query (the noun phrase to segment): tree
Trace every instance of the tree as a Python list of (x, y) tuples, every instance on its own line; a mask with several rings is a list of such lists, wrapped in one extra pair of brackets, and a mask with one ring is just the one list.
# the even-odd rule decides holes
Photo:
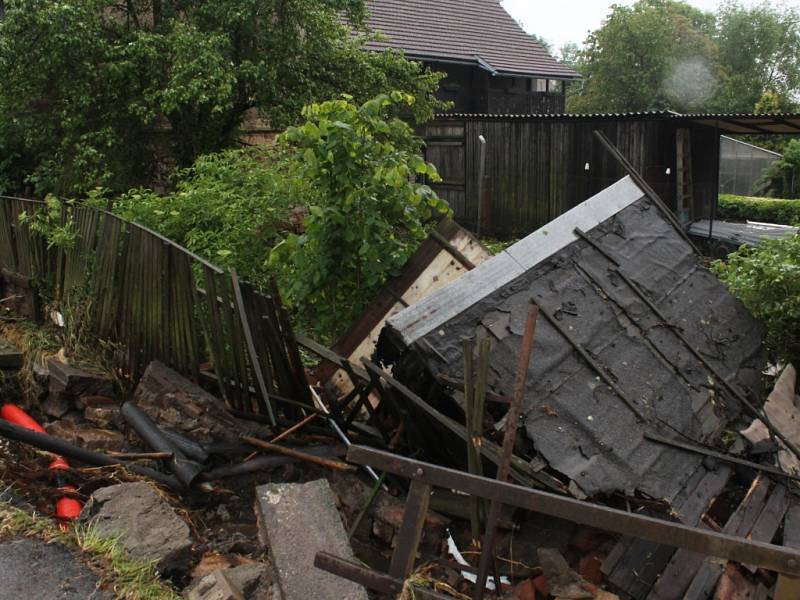
[(768, 196), (777, 198), (792, 199), (800, 197), (800, 139), (794, 138), (789, 141), (783, 149), (783, 155), (779, 160), (775, 161), (765, 170), (759, 183), (765, 188)]
[(430, 116), (437, 105), (432, 95), (440, 77), (394, 52), (370, 53), (362, 50), (364, 36), (351, 36), (351, 30), (364, 27), (364, 0), (70, 0), (7, 0), (5, 17), (0, 23), (0, 69), (4, 79), (0, 91), (0, 147), (15, 157), (6, 167), (5, 177), (13, 188), (28, 182), (37, 193), (79, 194), (100, 185), (119, 191), (148, 182), (167, 165), (188, 166), (199, 155), (234, 145), (244, 112), (254, 107), (276, 127), (296, 122), (303, 105), (347, 92), (363, 100), (382, 90), (400, 89), (415, 96), (414, 110), (419, 118)]
[(800, 14), (796, 9), (773, 5), (767, 2), (751, 8), (745, 8), (735, 1), (727, 1), (719, 10), (715, 39), (719, 49), (719, 61), (723, 74), (723, 79), (713, 105), (714, 109), (727, 112), (752, 112), (760, 102), (764, 111), (791, 111), (796, 107), (796, 97), (800, 84), (800, 59), (797, 54), (800, 43)]
[(715, 46), (711, 37), (714, 21), (713, 15), (700, 11), (683, 2), (675, 0), (640, 0), (631, 6), (614, 5), (602, 27), (590, 34), (578, 59), (577, 66), (584, 78), (582, 93), (571, 97), (569, 109), (575, 112), (621, 112), (669, 109), (692, 110), (699, 108), (713, 92), (717, 75)]
[(305, 206), (310, 203), (314, 193), (306, 181), (295, 175), (297, 169), (292, 164), (294, 157), (275, 146), (262, 145), (199, 156), (191, 167), (179, 170), (175, 175), (175, 191), (161, 195), (147, 189), (134, 189), (113, 200), (113, 210), (125, 218), (154, 229), (222, 268), (235, 268), (241, 278), (266, 290), (271, 274), (266, 258), (272, 247), (297, 227), (301, 227)]
[(439, 179), (436, 169), (421, 157), (422, 142), (414, 136), (408, 124), (392, 115), (401, 107), (413, 103), (413, 97), (395, 91), (390, 95), (381, 95), (360, 105), (348, 98), (311, 105), (304, 109), (305, 124), (287, 129), (279, 141), (293, 151), (298, 161), (299, 176), (316, 191), (305, 222), (305, 233), (291, 235), (272, 251), (270, 261), (282, 274), (281, 283), (299, 315), (326, 333), (341, 332), (363, 309), (388, 277), (396, 274), (426, 235), (435, 215), (449, 213), (449, 208), (426, 184), (416, 181), (420, 176), (435, 181)]

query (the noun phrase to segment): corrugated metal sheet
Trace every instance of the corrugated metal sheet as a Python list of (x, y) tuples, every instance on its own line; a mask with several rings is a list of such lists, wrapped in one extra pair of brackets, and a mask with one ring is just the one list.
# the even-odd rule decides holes
[(400, 48), (411, 58), (457, 60), (479, 65), (502, 74), (512, 74), (532, 77), (573, 79), (579, 77), (574, 70), (557, 62), (543, 47), (524, 31), (496, 0), (368, 0), (367, 5), (370, 12), (369, 28), (384, 34), (388, 40), (369, 42), (366, 47), (370, 49)]
[(763, 239), (778, 239), (791, 236), (800, 233), (800, 228), (788, 226), (753, 222), (739, 223), (715, 220), (712, 225), (709, 220), (701, 220), (692, 223), (689, 229), (689, 234), (701, 238), (707, 238), (710, 232), (713, 239), (735, 245), (757, 246)]
[(530, 121), (544, 120), (569, 122), (584, 121), (679, 120), (716, 128), (722, 133), (733, 134), (800, 134), (800, 113), (762, 114), (735, 114), (709, 113), (683, 114), (672, 111), (644, 111), (642, 112), (574, 114), (495, 114), (445, 113), (437, 115), (437, 119), (485, 120)]

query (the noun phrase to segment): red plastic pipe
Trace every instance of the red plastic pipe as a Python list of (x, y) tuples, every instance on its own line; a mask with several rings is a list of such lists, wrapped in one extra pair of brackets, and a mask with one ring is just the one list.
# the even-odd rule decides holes
[(0, 407), (0, 416), (7, 421), (34, 431), (45, 434), (47, 433), (34, 419), (18, 406), (8, 403)]
[[(0, 417), (14, 424), (43, 434), (47, 434), (43, 427), (22, 409), (15, 405), (8, 403), (0, 407)], [(66, 496), (56, 500), (56, 516), (63, 521), (69, 521), (77, 519), (82, 509), (82, 502), (70, 497)], [(60, 490), (71, 492), (78, 491), (74, 485), (61, 485), (61, 477), (56, 471), (69, 469), (70, 465), (67, 460), (56, 454), (48, 469), (55, 471)]]

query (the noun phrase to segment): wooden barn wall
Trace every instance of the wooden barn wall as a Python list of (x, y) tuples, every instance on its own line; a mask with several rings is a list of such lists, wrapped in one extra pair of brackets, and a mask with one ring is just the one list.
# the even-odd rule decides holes
[(720, 132), (714, 128), (699, 125), (691, 127), (692, 153), (693, 189), (694, 194), (693, 203), (693, 219), (711, 218), (712, 207), (715, 203), (718, 195), (720, 186), (719, 173), (720, 151)]
[[(593, 132), (598, 129), (608, 136), (671, 207), (675, 207), (676, 156), (674, 123), (662, 120), (585, 122), (532, 120), (440, 120), (428, 125), (425, 132), (428, 159), (439, 168), (443, 181), (433, 187), (451, 205), (457, 221), (474, 231), (477, 225), (478, 207), (480, 151), (479, 136), (486, 138), (486, 161), (483, 185), (482, 235), (503, 238), (522, 237), (547, 223), (624, 176), (622, 169), (594, 137)], [(717, 167), (718, 143), (712, 152), (708, 147), (714, 130), (698, 127), (692, 129), (694, 185), (696, 210), (702, 212), (715, 188)]]

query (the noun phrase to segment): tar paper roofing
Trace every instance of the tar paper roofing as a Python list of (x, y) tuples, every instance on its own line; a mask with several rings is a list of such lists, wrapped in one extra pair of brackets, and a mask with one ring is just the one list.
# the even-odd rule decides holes
[(389, 48), (401, 48), (408, 57), (421, 60), (450, 61), (475, 65), (497, 74), (562, 79), (573, 79), (579, 76), (574, 70), (558, 62), (506, 12), (498, 0), (368, 0), (367, 5), (371, 14), (368, 24), (371, 30), (383, 33), (388, 38), (384, 41), (372, 41), (366, 44), (367, 49), (378, 50)]
[(757, 388), (761, 367), (761, 328), (743, 306), (704, 265), (700, 258), (659, 207), (627, 176), (435, 293), (390, 319), (387, 333), (404, 352), (393, 372), (419, 377), (419, 364), (434, 378), (463, 379), (463, 337), (487, 338), (491, 341), (489, 388), (508, 397), (512, 395), (518, 354), (531, 299), (542, 311), (538, 322), (522, 411), (528, 438), (553, 469), (565, 475), (589, 496), (617, 491), (636, 492), (672, 501), (703, 459), (650, 440), (648, 433), (697, 444), (707, 444), (722, 432), (738, 409), (738, 401), (716, 382), (718, 375), (743, 390)]

